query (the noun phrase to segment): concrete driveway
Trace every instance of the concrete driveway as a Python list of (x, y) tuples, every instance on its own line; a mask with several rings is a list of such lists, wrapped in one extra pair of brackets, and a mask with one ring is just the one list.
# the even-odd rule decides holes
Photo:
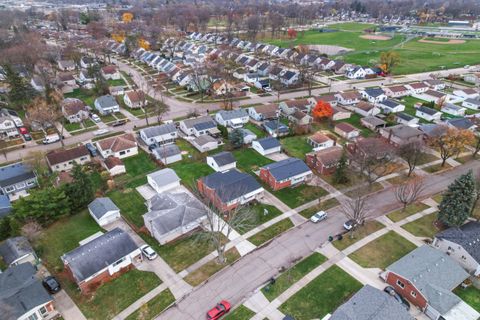
[(65, 290), (61, 290), (61, 291), (54, 295), (54, 304), (57, 311), (62, 315), (65, 320), (87, 320), (86, 318), (78, 307), (68, 295)]

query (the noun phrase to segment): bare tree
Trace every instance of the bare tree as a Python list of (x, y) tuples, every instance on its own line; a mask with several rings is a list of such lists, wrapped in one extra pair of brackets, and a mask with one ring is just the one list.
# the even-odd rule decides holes
[(405, 211), (406, 207), (411, 204), (415, 202), (419, 197), (423, 191), (425, 186), (423, 177), (415, 177), (401, 184), (396, 186), (394, 191), (397, 201), (401, 203), (403, 207), (402, 206), (402, 211)]
[(369, 210), (367, 206), (366, 199), (365, 197), (359, 197), (352, 199), (350, 199), (342, 203), (341, 207), (341, 211), (347, 219), (352, 221), (352, 227), (350, 233), (351, 238), (354, 238), (355, 231), (361, 226), (363, 226), (365, 222), (369, 215)]
[(410, 177), (413, 172), (418, 164), (425, 159), (424, 147), (424, 143), (419, 141), (420, 142), (413, 142), (402, 145), (398, 150), (398, 154), (401, 158), (407, 162), (409, 168), (407, 176)]

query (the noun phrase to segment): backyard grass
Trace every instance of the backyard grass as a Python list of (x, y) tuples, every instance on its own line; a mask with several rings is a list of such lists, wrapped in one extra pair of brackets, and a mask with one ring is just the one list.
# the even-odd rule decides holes
[(375, 220), (370, 220), (372, 221), (367, 221), (364, 225), (359, 227), (355, 232), (353, 239), (349, 233), (344, 234), (342, 240), (337, 240), (332, 243), (334, 247), (341, 251), (345, 249), (351, 245), (371, 234), (385, 227), (384, 225), (379, 222)]
[(158, 168), (155, 162), (151, 159), (149, 154), (140, 149), (137, 155), (125, 158), (122, 160), (125, 166), (126, 172), (127, 170), (126, 176), (133, 178), (141, 175), (143, 176), (153, 171)]
[(465, 289), (460, 287), (456, 288), (453, 292), (469, 305), (478, 312), (480, 312), (480, 290), (473, 286), (469, 286), (471, 287), (465, 288)]
[(364, 268), (379, 268), (383, 269), (410, 252), (416, 248), (414, 244), (399, 235), (393, 231), (389, 231), (389, 232), (367, 244), (356, 251), (349, 255), (350, 258)]
[(122, 190), (116, 189), (106, 194), (117, 206), (120, 210), (121, 214), (131, 223), (132, 223), (138, 228), (144, 227), (144, 221), (142, 215), (147, 212), (147, 208), (145, 205), (145, 199), (139, 194), (137, 190), (130, 188)]
[(397, 222), (402, 220), (406, 218), (407, 217), (422, 211), (428, 208), (429, 208), (429, 206), (425, 204), (418, 202), (407, 206), (403, 212), (402, 209), (397, 210), (388, 214), (387, 217), (394, 222)]
[(249, 206), (243, 210), (249, 210), (253, 216), (251, 222), (246, 224), (235, 230), (242, 234), (243, 234), (249, 231), (259, 225), (261, 225), (266, 222), (282, 214), (280, 210), (273, 206), (265, 204), (259, 203), (254, 204)]
[(263, 156), (257, 152), (253, 149), (249, 148), (241, 148), (243, 149), (233, 151), (234, 158), (237, 162), (236, 164), (237, 168), (243, 171), (251, 174), (253, 171), (257, 171), (261, 167), (275, 162)]
[(347, 123), (355, 127), (360, 130), (362, 136), (367, 137), (371, 136), (375, 133), (362, 125), (360, 121), (363, 117), (358, 114), (354, 113), (352, 113), (350, 117), (350, 118), (338, 121), (335, 122), (335, 124), (341, 123), (342, 122)]
[(298, 207), (302, 205), (326, 195), (328, 192), (322, 188), (317, 186), (311, 186), (303, 184), (299, 186), (286, 188), (276, 191), (272, 191), (273, 194), (288, 206), (293, 209)]
[(437, 213), (432, 213), (416, 220), (401, 226), (406, 230), (415, 236), (420, 237), (424, 237), (433, 238), (437, 232), (442, 231), (436, 227), (434, 223), (437, 219)]
[(169, 289), (165, 289), (165, 290), (143, 305), (137, 310), (126, 318), (126, 320), (142, 320), (153, 319), (162, 312), (166, 308), (176, 300), (173, 295)]
[(235, 247), (234, 247), (225, 252), (226, 263), (220, 264), (214, 259), (201, 266), (201, 267), (188, 274), (184, 279), (188, 283), (193, 286), (197, 286), (228, 265), (240, 258), (240, 255)]
[(320, 211), (327, 211), (327, 210), (337, 206), (341, 203), (335, 198), (331, 198), (329, 199), (324, 201), (312, 207), (299, 212), (299, 214), (308, 219), (314, 214)]
[(255, 245), (258, 246), (272, 239), (278, 235), (289, 229), (294, 226), (290, 219), (286, 217), (286, 219), (280, 221), (274, 224), (252, 236), (248, 240)]
[(306, 153), (312, 152), (312, 146), (307, 143), (308, 136), (291, 136), (293, 137), (288, 137), (280, 139), (280, 143), (281, 143), (285, 153), (292, 157), (295, 157), (300, 159), (304, 159)]
[(280, 306), (279, 310), (283, 313), (291, 315), (297, 320), (321, 319), (327, 314), (332, 312), (351, 297), (355, 293), (362, 288), (362, 284), (348, 274), (340, 268), (334, 265), (314, 279)]
[(244, 125), (244, 129), (247, 129), (251, 131), (256, 135), (257, 135), (257, 138), (262, 138), (266, 136), (266, 132), (261, 129), (261, 128), (257, 126), (252, 123), (248, 122), (250, 123), (248, 123)]
[(90, 90), (78, 88), (79, 89), (74, 89), (73, 92), (64, 94), (65, 99), (66, 98), (76, 98), (81, 100), (87, 105), (91, 107), (95, 106), (94, 105), (94, 102), (96, 98), (92, 90)]
[(126, 86), (126, 84), (124, 80), (122, 79), (118, 79), (114, 80), (110, 79), (111, 80), (107, 80), (109, 86)]
[(222, 319), (225, 320), (248, 320), (252, 318), (255, 314), (255, 312), (254, 312), (243, 305), (241, 305), (235, 309)]
[(324, 263), (328, 259), (316, 251), (314, 253), (299, 262), (293, 266), (289, 269), (285, 271), (279, 276), (274, 280), (276, 280), (274, 284), (269, 284), (262, 289), (262, 291), (265, 296), (269, 301), (273, 300), (298, 281), (318, 266)]

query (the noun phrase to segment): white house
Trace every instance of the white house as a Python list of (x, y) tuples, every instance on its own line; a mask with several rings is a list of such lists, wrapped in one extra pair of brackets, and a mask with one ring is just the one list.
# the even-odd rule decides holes
[(109, 66), (102, 67), (101, 70), (101, 74), (105, 80), (117, 80), (121, 79), (121, 75), (116, 66), (112, 65), (107, 65)]
[(354, 91), (350, 92), (343, 92), (335, 94), (335, 96), (337, 100), (340, 105), (348, 106), (356, 104), (360, 101), (361, 97), (361, 96), (358, 92)]
[(201, 116), (203, 117), (192, 118), (180, 121), (179, 123), (179, 127), (182, 132), (189, 136), (199, 137), (203, 135), (210, 134), (218, 134), (219, 132), (217, 125), (213, 119), (209, 116)]
[(254, 120), (258, 121), (262, 121), (270, 119), (276, 119), (278, 115), (279, 109), (278, 105), (274, 103), (271, 103), (273, 104), (254, 106), (247, 108), (249, 116)]
[(426, 92), (428, 89), (429, 91), (429, 86), (427, 84), (420, 82), (414, 82), (416, 83), (411, 83), (405, 86), (410, 90), (411, 94), (420, 94)]
[(361, 91), (360, 92), (363, 98), (367, 100), (372, 103), (379, 103), (387, 99), (387, 97), (384, 91), (380, 88), (368, 88)]
[(106, 197), (97, 198), (91, 202), (88, 206), (89, 213), (98, 224), (102, 227), (115, 221), (120, 219), (120, 210), (113, 202), (110, 198)]
[(317, 151), (331, 147), (335, 145), (335, 141), (324, 134), (323, 135), (321, 132), (317, 132), (308, 138), (308, 142), (312, 147), (314, 151)]
[(288, 70), (281, 75), (280, 76), (280, 82), (285, 85), (288, 86), (296, 83), (299, 79), (299, 75), (297, 72), (293, 72), (293, 71)]
[(236, 168), (236, 161), (232, 153), (230, 152), (225, 152), (225, 151), (211, 156), (207, 156), (206, 160), (208, 165), (217, 172), (221, 172)]
[(403, 85), (399, 85), (395, 86), (385, 87), (382, 89), (384, 90), (387, 97), (394, 98), (399, 98), (410, 95), (411, 93), (409, 89), (405, 86)]
[(467, 98), (462, 103), (462, 107), (465, 107), (469, 109), (475, 110), (479, 110), (480, 108), (480, 99), (476, 98), (477, 99)]
[(267, 155), (280, 152), (281, 150), (281, 146), (280, 142), (276, 139), (272, 137), (267, 137), (262, 139), (256, 140), (252, 142), (252, 148), (264, 156)]
[(180, 179), (173, 169), (165, 168), (149, 174), (147, 176), (147, 182), (149, 186), (159, 194), (164, 192), (180, 187)]
[(425, 80), (424, 83), (434, 90), (442, 90), (446, 88), (446, 83), (440, 80), (434, 79), (430, 79), (432, 80)]
[(428, 121), (440, 121), (442, 113), (434, 109), (429, 108), (424, 106), (422, 106), (417, 109), (415, 114), (417, 118), (418, 117), (424, 119)]
[(202, 135), (198, 137), (197, 137), (190, 141), (193, 146), (202, 153), (217, 149), (219, 145), (218, 141), (214, 138), (209, 135)]
[(252, 132), (251, 130), (242, 128), (240, 129), (239, 129), (242, 134), (243, 138), (243, 144), (250, 144), (255, 140), (257, 139), (257, 135)]
[(126, 169), (124, 164), (121, 159), (118, 158), (113, 156), (109, 156), (108, 158), (104, 159), (103, 163), (102, 161), (102, 166), (107, 170), (112, 177), (118, 175), (126, 173)]
[(58, 68), (63, 71), (71, 71), (75, 70), (76, 66), (74, 61), (72, 60), (59, 60), (58, 63)]
[(237, 128), (241, 128), (244, 124), (248, 123), (249, 119), (248, 113), (243, 109), (238, 109), (236, 110), (231, 110), (227, 111), (225, 110), (221, 110), (215, 114), (215, 118), (216, 122), (221, 125), (226, 127)]
[(464, 116), (466, 111), (466, 108), (464, 107), (458, 106), (454, 104), (450, 103), (446, 103), (442, 105), (441, 112), (456, 116)]
[(177, 145), (173, 144), (169, 144), (167, 145), (163, 145), (155, 147), (152, 151), (152, 153), (156, 159), (166, 165), (177, 162), (182, 160), (182, 156), (180, 148)]
[(364, 117), (373, 116), (379, 114), (381, 110), (375, 105), (371, 103), (363, 101), (361, 101), (354, 107), (354, 112)]
[(347, 78), (352, 79), (360, 79), (365, 78), (365, 77), (367, 74), (365, 70), (365, 69), (360, 66), (356, 66), (358, 67), (351, 68), (347, 70), (346, 74), (345, 74)]
[(97, 148), (104, 159), (105, 159), (111, 156), (116, 157), (120, 159), (132, 156), (138, 154), (138, 148), (137, 143), (133, 134), (124, 134), (122, 135), (113, 137), (101, 140), (96, 143)]
[(339, 122), (341, 123), (336, 124), (333, 131), (345, 139), (349, 140), (357, 138), (360, 134), (360, 130), (356, 128), (348, 123), (344, 122)]
[(395, 114), (396, 121), (398, 124), (402, 124), (414, 127), (418, 126), (419, 120), (419, 119), (415, 117), (403, 112), (400, 112)]
[(94, 106), (101, 115), (106, 115), (120, 111), (120, 107), (119, 105), (113, 96), (109, 95), (105, 95), (96, 99), (94, 103)]
[(1, 115), (0, 116), (0, 138), (11, 137), (15, 137), (19, 135), (18, 131), (13, 120), (9, 116)]
[(405, 105), (402, 104), (395, 100), (390, 99), (386, 99), (379, 103), (378, 106), (379, 107), (383, 110), (384, 113), (394, 113), (401, 112), (405, 110)]
[(129, 108), (136, 109), (148, 104), (148, 100), (146, 99), (144, 94), (143, 91), (139, 90), (134, 90), (126, 92), (123, 98), (124, 102)]
[(139, 133), (140, 137), (146, 145), (158, 144), (158, 145), (174, 143), (178, 136), (177, 129), (173, 123), (167, 123), (169, 124), (164, 124), (145, 128), (140, 130)]
[(458, 89), (453, 91), (453, 93), (454, 95), (465, 99), (472, 98), (478, 98), (479, 96), (479, 92), (476, 90), (472, 88), (467, 88), (463, 89)]
[(86, 69), (95, 65), (96, 63), (94, 59), (90, 57), (86, 56), (85, 56), (81, 58), (80, 63), (81, 68), (82, 68)]

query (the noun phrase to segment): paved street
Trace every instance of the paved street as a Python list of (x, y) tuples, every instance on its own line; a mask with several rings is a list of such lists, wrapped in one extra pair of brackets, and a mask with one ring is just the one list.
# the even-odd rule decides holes
[[(222, 299), (228, 299), (235, 305), (242, 302), (252, 295), (257, 288), (268, 281), (268, 279), (277, 274), (280, 268), (287, 267), (299, 257), (305, 256), (314, 251), (317, 247), (326, 242), (329, 235), (340, 233), (345, 218), (338, 209), (330, 212), (329, 219), (319, 224), (312, 224), (307, 222), (292, 229), (274, 240), (270, 244), (250, 253), (234, 264), (226, 268), (214, 276), (204, 285), (196, 289), (173, 307), (162, 314), (156, 319), (167, 319), (192, 320), (203, 319), (206, 311)], [(472, 162), (429, 178), (426, 182), (424, 196), (429, 196), (445, 190), (453, 178), (472, 169), (479, 169), (479, 162)], [(368, 203), (375, 207), (371, 212), (371, 217), (378, 217), (400, 206), (395, 201), (393, 190), (387, 189), (369, 196)]]

